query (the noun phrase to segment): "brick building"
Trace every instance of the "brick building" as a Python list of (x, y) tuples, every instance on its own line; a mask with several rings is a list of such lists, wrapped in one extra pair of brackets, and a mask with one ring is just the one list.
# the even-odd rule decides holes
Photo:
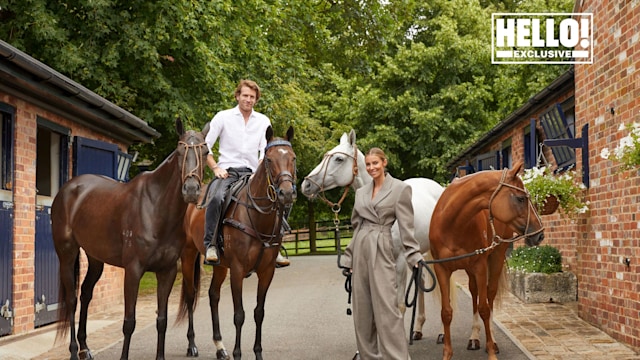
[[(577, 64), (494, 128), (450, 163), (451, 169), (486, 169), (490, 167), (509, 166), (517, 160), (524, 160), (530, 168), (535, 162), (535, 151), (530, 146), (555, 137), (545, 130), (543, 123), (557, 121), (569, 131), (559, 137), (579, 139), (584, 146), (588, 141), (588, 152), (579, 147), (572, 149), (543, 147), (546, 157), (553, 164), (573, 162), (578, 170), (586, 169), (588, 189), (586, 200), (590, 201), (590, 211), (574, 221), (568, 220), (557, 214), (542, 216), (545, 227), (545, 242), (561, 249), (564, 264), (578, 276), (578, 308), (580, 317), (636, 350), (640, 350), (640, 208), (640, 176), (638, 171), (621, 171), (618, 163), (600, 158), (602, 148), (613, 148), (626, 133), (617, 129), (622, 125), (640, 121), (640, 7), (640, 1), (597, 0), (577, 0), (574, 9), (575, 13), (593, 13), (593, 39), (594, 51), (592, 64)], [(537, 140), (531, 142), (532, 131)]]
[[(126, 151), (133, 142), (149, 142), (160, 135), (145, 122), (6, 43), (0, 40), (0, 125), (2, 132), (0, 145), (0, 335), (27, 333), (37, 327), (57, 321), (58, 263), (51, 237), (50, 206), (60, 186), (72, 176), (84, 173), (99, 173), (125, 182), (131, 157)], [(105, 265), (105, 271), (97, 287), (91, 307), (99, 307), (104, 304), (122, 303), (122, 287), (124, 272), (120, 269)]]

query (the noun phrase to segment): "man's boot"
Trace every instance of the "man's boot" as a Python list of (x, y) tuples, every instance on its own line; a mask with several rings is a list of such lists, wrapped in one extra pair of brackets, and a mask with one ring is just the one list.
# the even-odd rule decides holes
[(276, 260), (276, 267), (285, 267), (290, 265), (290, 261), (289, 259), (284, 257), (279, 251)]
[(206, 253), (205, 260), (210, 263), (217, 263), (219, 260), (218, 252), (217, 248), (214, 244), (210, 244), (206, 249)]

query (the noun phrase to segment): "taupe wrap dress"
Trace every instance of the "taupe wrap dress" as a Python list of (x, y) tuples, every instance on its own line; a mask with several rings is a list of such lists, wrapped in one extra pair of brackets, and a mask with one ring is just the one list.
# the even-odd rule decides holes
[(411, 199), (413, 189), (408, 185), (386, 173), (382, 187), (372, 200), (373, 182), (357, 190), (351, 221), (354, 228), (353, 238), (341, 258), (341, 265), (352, 269), (352, 288), (353, 314), (357, 345), (362, 360), (379, 359), (394, 359), (405, 360), (409, 359), (408, 348), (408, 339), (405, 333), (403, 316), (398, 307), (396, 299), (397, 286), (395, 272), (395, 262), (392, 252), (391, 226), (398, 220), (399, 231), (405, 250), (407, 261), (413, 267), (419, 261), (423, 259), (419, 251), (419, 245), (414, 236), (414, 217)]

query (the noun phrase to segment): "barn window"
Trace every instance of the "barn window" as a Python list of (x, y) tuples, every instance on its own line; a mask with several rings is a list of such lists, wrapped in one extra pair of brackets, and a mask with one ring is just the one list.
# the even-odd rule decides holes
[(501, 161), (501, 168), (511, 168), (512, 166), (512, 141), (513, 140), (509, 139), (502, 143), (502, 149), (500, 153)]
[(477, 171), (488, 170), (496, 170), (500, 169), (499, 160), (500, 152), (494, 151), (488, 153), (482, 154), (477, 156), (476, 162), (477, 166), (476, 167)]
[[(555, 104), (540, 116), (540, 121), (545, 134), (546, 139), (550, 140), (557, 139), (573, 139), (573, 134), (576, 130), (571, 131), (561, 104)], [(559, 170), (566, 169), (576, 164), (575, 150), (568, 146), (552, 146), (552, 152)]]
[(36, 187), (39, 196), (54, 197), (66, 179), (67, 175), (66, 157), (68, 153), (67, 146), (67, 139), (68, 129), (67, 129), (43, 119), (38, 118), (37, 139), (36, 181)]
[(13, 171), (14, 167), (13, 162), (13, 119), (15, 111), (13, 108), (5, 104), (0, 104), (0, 131), (2, 135), (0, 137), (0, 200), (12, 201), (11, 191), (13, 187)]

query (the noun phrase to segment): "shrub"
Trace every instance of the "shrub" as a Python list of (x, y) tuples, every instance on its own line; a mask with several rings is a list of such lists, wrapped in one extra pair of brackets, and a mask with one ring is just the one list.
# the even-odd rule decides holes
[(548, 245), (542, 245), (544, 246), (527, 247), (525, 246), (519, 247), (513, 250), (508, 260), (508, 267), (514, 270), (529, 273), (554, 273), (562, 271), (562, 261), (560, 251), (555, 247)]

